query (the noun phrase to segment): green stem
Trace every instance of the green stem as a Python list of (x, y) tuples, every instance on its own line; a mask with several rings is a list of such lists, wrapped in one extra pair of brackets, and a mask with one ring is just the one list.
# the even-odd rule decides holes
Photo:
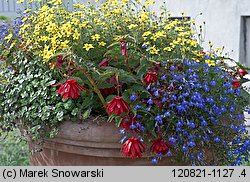
[(84, 74), (87, 78), (93, 87), (94, 90), (98, 96), (104, 107), (106, 104), (105, 100), (96, 84), (95, 83), (95, 82), (85, 70), (79, 66), (72, 60), (72, 62), (76, 68)]

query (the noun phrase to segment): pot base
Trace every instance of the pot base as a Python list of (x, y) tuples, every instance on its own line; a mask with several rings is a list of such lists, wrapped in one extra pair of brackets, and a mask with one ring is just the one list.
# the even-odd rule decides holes
[[(93, 122), (93, 119), (90, 119), (85, 122), (79, 123), (68, 122), (64, 122), (60, 127), (60, 132), (53, 138), (45, 141), (42, 151), (33, 153), (30, 157), (31, 165), (54, 166), (146, 166), (155, 165), (151, 163), (152, 158), (145, 155), (139, 159), (132, 159), (128, 157), (124, 157), (120, 151), (120, 147), (123, 146), (118, 142), (123, 136), (119, 132), (117, 128), (114, 123), (107, 123), (105, 119), (99, 117), (98, 122)], [(173, 157), (164, 157), (159, 161), (158, 165), (165, 166), (180, 165), (184, 165), (176, 162)], [(30, 143), (30, 149), (34, 148), (34, 144)]]

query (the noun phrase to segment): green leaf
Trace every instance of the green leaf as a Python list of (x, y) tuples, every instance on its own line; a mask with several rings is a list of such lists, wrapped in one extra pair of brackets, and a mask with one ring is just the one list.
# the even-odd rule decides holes
[(61, 111), (59, 112), (58, 112), (56, 116), (58, 120), (58, 121), (62, 121), (63, 119), (64, 113), (65, 112)]
[(115, 46), (120, 46), (121, 43), (117, 41), (117, 42), (112, 43), (112, 44), (107, 47), (108, 49)]
[(137, 91), (145, 91), (145, 87), (141, 84), (135, 84), (133, 85), (132, 85), (131, 89)]
[(119, 127), (122, 121), (122, 118), (120, 117), (116, 117), (115, 120), (116, 126)]
[(72, 104), (72, 100), (70, 98), (69, 101), (68, 99), (66, 103), (64, 103), (64, 108), (67, 110), (71, 108)]
[(91, 108), (87, 110), (83, 113), (82, 117), (83, 119), (87, 119), (89, 117), (92, 110)]
[(79, 113), (79, 109), (78, 108), (74, 108), (71, 113), (74, 117), (75, 116)]
[(116, 95), (110, 95), (106, 98), (106, 102), (108, 102), (112, 100), (115, 96)]
[(53, 80), (48, 82), (47, 81), (46, 86), (50, 86), (56, 83), (56, 80)]
[(119, 49), (113, 49), (109, 50), (102, 56), (107, 57), (114, 57), (112, 58), (116, 57), (120, 57), (121, 53), (120, 51), (122, 50)]
[(107, 122), (112, 122), (116, 116), (112, 113), (108, 118)]

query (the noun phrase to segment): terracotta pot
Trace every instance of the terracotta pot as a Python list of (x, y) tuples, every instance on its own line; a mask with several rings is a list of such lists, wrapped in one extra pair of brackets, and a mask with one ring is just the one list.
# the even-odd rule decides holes
[[(114, 123), (107, 123), (105, 118), (100, 118), (95, 121), (90, 119), (85, 122), (80, 123), (72, 122), (65, 122), (61, 125), (61, 129), (57, 136), (52, 139), (46, 140), (41, 152), (36, 152), (31, 155), (30, 159), (31, 165), (62, 166), (73, 165), (71, 166), (76, 166), (80, 165), (85, 166), (147, 166), (152, 165), (151, 161), (152, 157), (144, 156), (140, 159), (133, 159), (124, 157), (120, 151), (121, 143), (120, 145), (119, 141), (122, 137)], [(184, 165), (176, 163), (172, 157), (161, 158), (163, 159), (159, 162), (159, 165)], [(30, 143), (30, 148), (34, 147), (34, 144)]]

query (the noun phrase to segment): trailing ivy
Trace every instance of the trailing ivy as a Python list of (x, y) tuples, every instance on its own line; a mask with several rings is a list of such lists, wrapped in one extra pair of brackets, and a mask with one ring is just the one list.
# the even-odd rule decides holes
[[(54, 136), (58, 130), (58, 124), (65, 120), (73, 115), (75, 119), (80, 117), (80, 108), (85, 108), (78, 102), (72, 102), (72, 100), (63, 100), (56, 92), (57, 88), (51, 86), (57, 81), (62, 79), (58, 72), (48, 69), (47, 65), (42, 64), (41, 61), (29, 61), (24, 57), (20, 57), (12, 62), (17, 66), (14, 68), (8, 68), (0, 70), (1, 79), (0, 84), (0, 130), (5, 131), (9, 131), (16, 127), (21, 127), (26, 129), (33, 137), (33, 139), (40, 139)], [(89, 108), (85, 109), (89, 111)]]

